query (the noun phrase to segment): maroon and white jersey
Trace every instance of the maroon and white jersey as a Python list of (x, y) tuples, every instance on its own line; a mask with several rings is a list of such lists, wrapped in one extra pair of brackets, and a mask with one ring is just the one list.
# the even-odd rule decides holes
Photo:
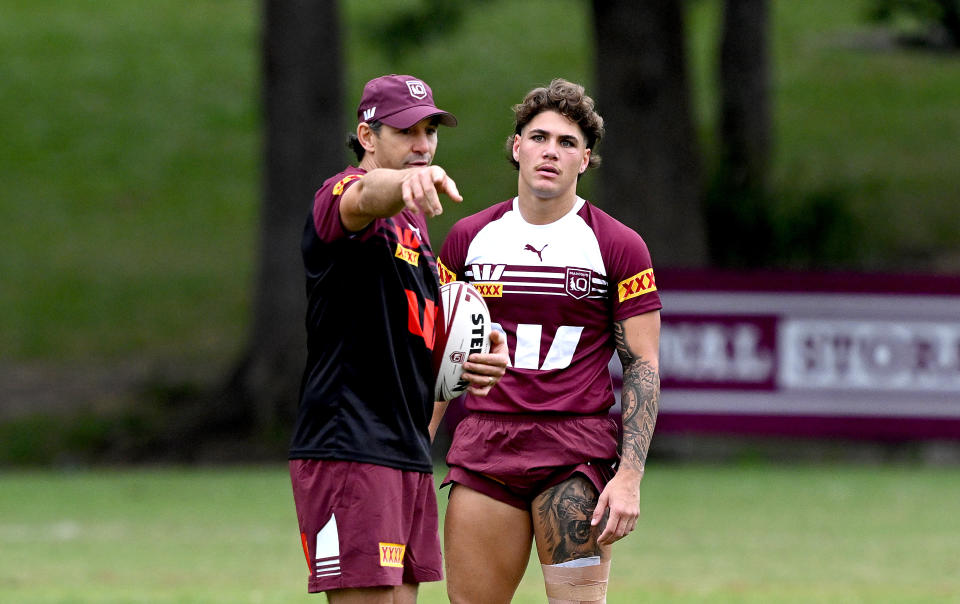
[(523, 220), (515, 197), (457, 222), (446, 238), (438, 261), (441, 283), (457, 280), (471, 282), (486, 299), (493, 321), (506, 333), (510, 362), (506, 375), (487, 397), (465, 396), (467, 410), (503, 413), (550, 412), (580, 414), (605, 413), (615, 402), (608, 364), (614, 352), (613, 322), (661, 308), (648, 249), (639, 234), (579, 197), (568, 214), (551, 224), (533, 225)]

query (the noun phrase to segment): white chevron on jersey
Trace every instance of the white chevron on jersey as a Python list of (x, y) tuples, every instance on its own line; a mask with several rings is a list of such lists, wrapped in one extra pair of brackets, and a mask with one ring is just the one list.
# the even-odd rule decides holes
[(473, 264), (468, 272), (478, 281), (500, 281), (501, 277), (503, 276), (506, 265), (477, 264)]
[(518, 324), (516, 328), (516, 343), (514, 359), (512, 366), (518, 369), (550, 370), (566, 368), (570, 363), (574, 355), (584, 328), (580, 326), (559, 326), (542, 365), (539, 364), (539, 359), (543, 326), (535, 324)]
[(542, 370), (559, 369), (566, 368), (570, 363), (572, 359), (584, 328), (583, 326), (560, 326), (557, 331), (549, 349), (543, 364), (540, 368)]

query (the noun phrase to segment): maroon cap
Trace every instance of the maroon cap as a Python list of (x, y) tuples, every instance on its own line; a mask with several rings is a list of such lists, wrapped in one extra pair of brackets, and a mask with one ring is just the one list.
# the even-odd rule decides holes
[(426, 83), (412, 76), (391, 74), (370, 80), (365, 86), (357, 112), (359, 122), (379, 121), (395, 128), (404, 129), (411, 127), (426, 117), (438, 116), (440, 123), (452, 127), (458, 124), (454, 115), (435, 107), (431, 89)]

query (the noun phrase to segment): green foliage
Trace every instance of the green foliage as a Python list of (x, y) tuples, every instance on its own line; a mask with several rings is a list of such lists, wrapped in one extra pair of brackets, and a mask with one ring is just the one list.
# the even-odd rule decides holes
[(147, 347), (159, 355), (190, 355), (195, 361), (237, 345), (246, 313), (258, 192), (258, 86), (254, 0), (145, 3), (39, 0), (35, 2), (2, 2), (0, 27), (0, 129), (3, 139), (0, 161), (0, 359), (38, 359), (119, 358)]
[(940, 19), (943, 15), (943, 6), (939, 0), (872, 0), (866, 14), (871, 20), (883, 22), (893, 20), (900, 14), (911, 15), (920, 20), (926, 21)]
[(758, 191), (733, 191), (715, 184), (708, 191), (706, 199), (706, 216), (709, 227), (708, 240), (712, 260), (719, 266), (730, 268), (761, 268), (773, 266), (795, 269), (816, 269), (828, 266), (843, 266), (852, 264), (862, 252), (866, 236), (849, 210), (849, 194), (837, 189), (785, 194), (781, 197)]
[(435, 42), (442, 42), (445, 37), (454, 35), (461, 26), (467, 5), (463, 3), (446, 0), (426, 0), (418, 5), (406, 7), (402, 12), (391, 13), (373, 19), (364, 36), (369, 43), (379, 46), (384, 58), (388, 61)]
[(112, 434), (117, 426), (115, 420), (92, 413), (71, 414), (64, 415), (37, 414), (20, 419), (0, 423), (0, 467), (7, 466), (25, 467), (33, 466), (42, 467), (57, 464), (85, 463), (91, 461), (110, 444)]
[(957, 0), (872, 0), (867, 10), (867, 18), (871, 21), (890, 25), (904, 44), (921, 46), (948, 46), (955, 49), (960, 48), (960, 4)]

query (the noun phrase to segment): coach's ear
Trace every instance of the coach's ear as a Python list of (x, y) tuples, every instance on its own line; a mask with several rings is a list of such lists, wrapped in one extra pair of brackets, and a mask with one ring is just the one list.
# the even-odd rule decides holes
[(356, 133), (358, 141), (366, 152), (375, 152), (374, 138), (376, 137), (376, 133), (370, 127), (368, 123), (364, 122), (360, 122), (357, 127)]

